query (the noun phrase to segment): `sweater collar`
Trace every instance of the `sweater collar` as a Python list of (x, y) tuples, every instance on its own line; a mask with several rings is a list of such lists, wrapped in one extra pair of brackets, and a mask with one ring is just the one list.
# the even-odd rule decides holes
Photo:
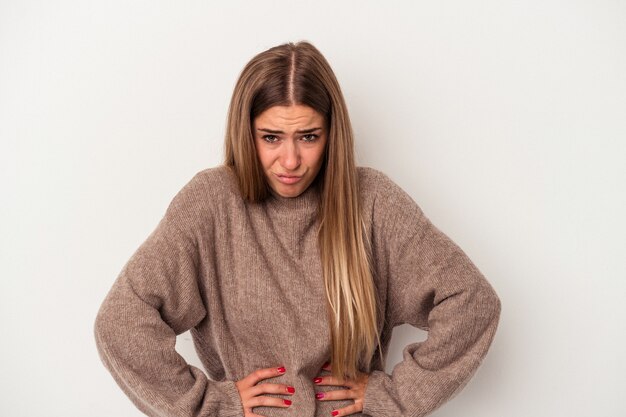
[(267, 204), (273, 208), (281, 211), (286, 210), (301, 213), (309, 213), (316, 212), (318, 208), (320, 199), (320, 194), (319, 185), (314, 182), (304, 191), (298, 197), (284, 197), (279, 195), (272, 189), (270, 189), (271, 193), (267, 200)]
[(302, 223), (302, 227), (307, 227), (307, 225), (317, 217), (320, 201), (320, 194), (319, 186), (313, 183), (297, 197), (283, 197), (277, 194), (273, 190), (266, 201), (266, 207), (270, 216), (278, 216), (277, 219), (288, 220), (294, 222)]

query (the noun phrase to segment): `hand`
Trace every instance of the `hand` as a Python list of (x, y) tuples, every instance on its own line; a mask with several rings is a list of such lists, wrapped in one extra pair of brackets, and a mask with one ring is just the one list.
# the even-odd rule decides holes
[(283, 384), (273, 384), (267, 383), (256, 385), (259, 381), (285, 374), (285, 367), (276, 368), (270, 368), (258, 369), (235, 383), (240, 395), (244, 412), (244, 417), (264, 417), (257, 414), (253, 413), (252, 409), (257, 406), (280, 407), (289, 407), (292, 401), (279, 398), (264, 396), (259, 395), (267, 393), (292, 395), (295, 391), (294, 387)]
[[(322, 381), (316, 383), (316, 385), (344, 386), (350, 388), (346, 390), (336, 390), (316, 393), (316, 398), (320, 401), (326, 401), (352, 399), (355, 401), (355, 404), (339, 409), (333, 411), (332, 416), (345, 416), (363, 411), (363, 406), (366, 387), (370, 375), (366, 373), (358, 373), (357, 379), (340, 379), (330, 376), (316, 377)], [(328, 363), (321, 368), (330, 371), (331, 365)]]

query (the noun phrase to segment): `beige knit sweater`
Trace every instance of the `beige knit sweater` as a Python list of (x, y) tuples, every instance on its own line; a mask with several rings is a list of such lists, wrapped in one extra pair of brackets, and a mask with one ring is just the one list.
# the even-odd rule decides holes
[[(289, 408), (256, 407), (253, 412), (269, 417), (297, 417), (330, 416), (332, 410), (354, 403), (350, 400), (318, 401), (314, 392), (342, 389), (334, 386), (314, 386), (313, 380), (330, 356), (330, 335), (326, 317), (326, 302), (316, 237), (318, 190), (311, 187), (296, 199), (273, 196), (261, 205), (243, 202), (231, 170), (224, 166), (200, 171), (174, 198), (158, 226), (127, 262), (101, 306), (95, 322), (95, 336), (101, 359), (121, 388), (139, 409), (149, 416), (244, 417), (236, 382), (258, 368), (286, 366), (286, 374), (259, 383), (283, 383), (296, 387), (295, 395), (276, 396), (294, 401)], [(424, 416), (442, 404), (467, 382), (484, 357), (495, 333), (501, 304), (489, 283), (461, 249), (431, 223), (415, 202), (383, 173), (370, 168), (358, 168), (365, 221), (372, 243), (375, 282), (381, 299), (379, 322), (385, 358), (394, 326), (406, 323), (428, 331), (427, 341), (406, 345), (402, 360), (389, 376), (377, 359), (366, 389), (363, 415), (378, 417)], [(175, 350), (175, 337), (189, 329), (205, 371), (189, 365)]]

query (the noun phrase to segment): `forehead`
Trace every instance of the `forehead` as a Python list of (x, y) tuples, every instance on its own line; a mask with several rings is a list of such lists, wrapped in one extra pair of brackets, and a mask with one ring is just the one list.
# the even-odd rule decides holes
[(311, 107), (303, 105), (291, 105), (289, 106), (275, 106), (271, 107), (260, 114), (255, 118), (254, 123), (255, 127), (268, 127), (268, 128), (280, 126), (314, 127), (313, 124), (321, 126), (324, 120), (323, 116)]

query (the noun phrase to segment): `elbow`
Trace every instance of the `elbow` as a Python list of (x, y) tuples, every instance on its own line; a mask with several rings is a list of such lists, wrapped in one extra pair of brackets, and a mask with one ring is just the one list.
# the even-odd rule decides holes
[(490, 309), (492, 313), (492, 320), (496, 322), (496, 325), (498, 321), (499, 322), (502, 306), (501, 300), (497, 294), (496, 294), (495, 290), (491, 289), (491, 293), (490, 297), (489, 304), (491, 307)]
[(103, 314), (102, 307), (96, 316), (93, 326), (93, 335), (97, 349), (101, 353), (106, 341), (106, 324), (105, 326), (106, 319)]
[(108, 366), (108, 355), (109, 347), (114, 336), (112, 331), (115, 327), (109, 314), (109, 310), (104, 303), (99, 310), (94, 321), (93, 328), (93, 335), (98, 353), (104, 365)]
[(104, 323), (105, 319), (102, 314), (102, 309), (100, 309), (94, 321), (93, 328), (93, 336), (95, 340), (96, 346), (99, 348), (102, 342), (103, 338), (105, 334), (105, 328)]
[(103, 304), (100, 309), (95, 319), (93, 326), (93, 335), (97, 352), (102, 364), (111, 374), (115, 375), (119, 373), (120, 360), (123, 360), (122, 351), (120, 351), (120, 347), (125, 345), (122, 342), (124, 336), (115, 316), (115, 311)]
[(501, 311), (502, 307), (502, 303), (500, 298), (492, 287), (488, 284), (479, 291), (478, 302), (478, 309), (483, 322), (486, 328), (491, 330), (492, 334), (496, 329), (500, 320)]

